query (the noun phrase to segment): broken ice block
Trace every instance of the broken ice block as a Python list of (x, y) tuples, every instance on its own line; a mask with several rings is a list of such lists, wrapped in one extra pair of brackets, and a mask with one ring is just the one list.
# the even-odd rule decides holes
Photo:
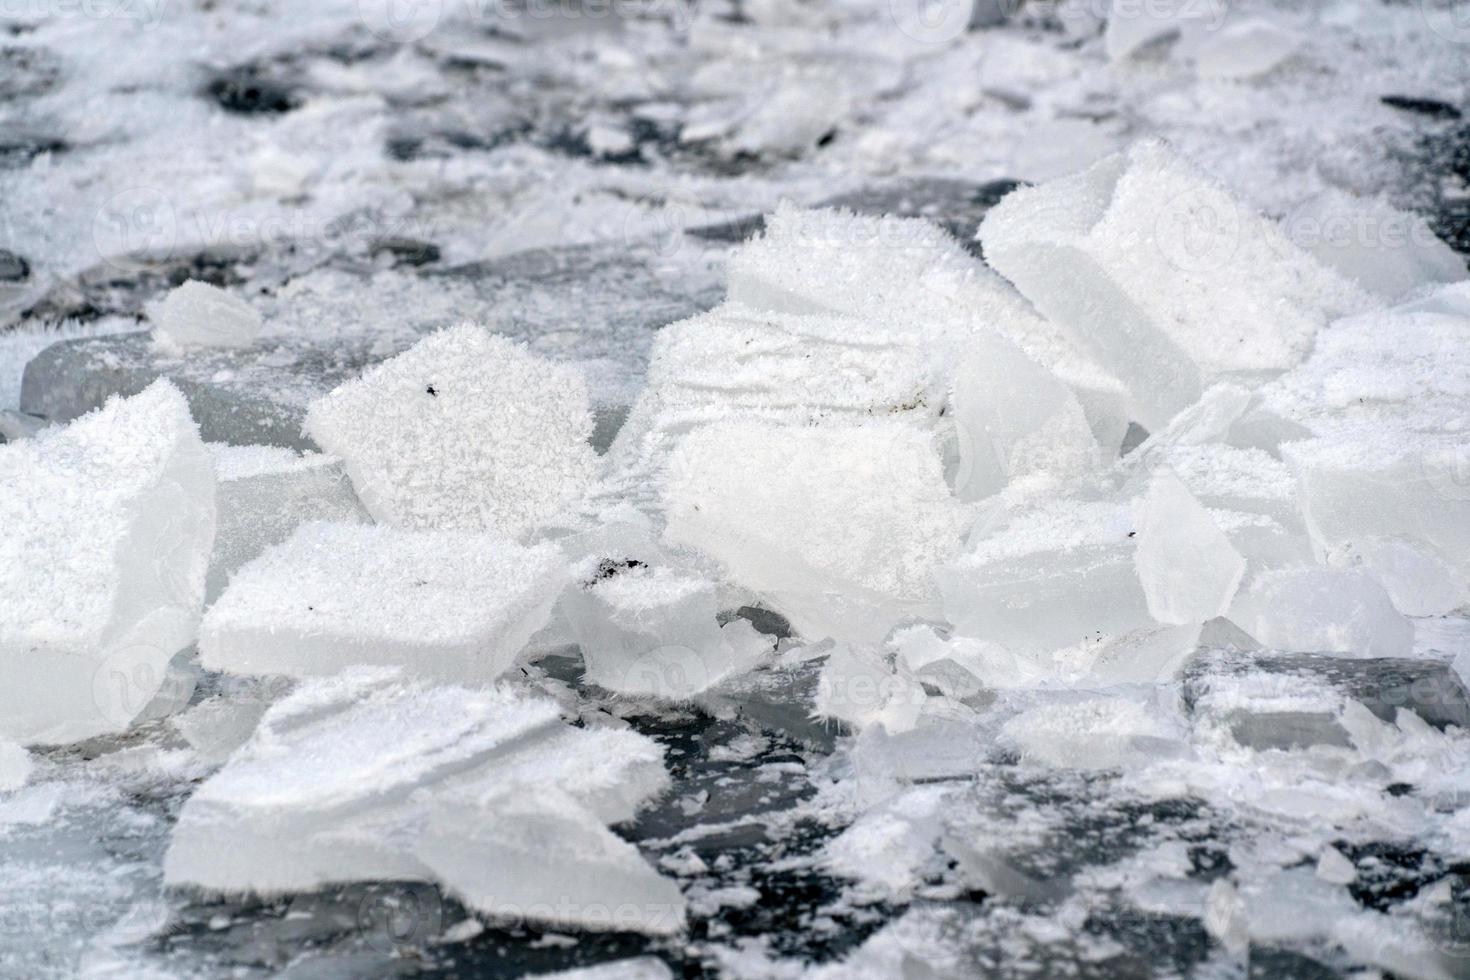
[(666, 935), (681, 931), (685, 923), (685, 903), (677, 883), (658, 874), (631, 844), (617, 836), (583, 806), (554, 787), (528, 784), (509, 790), (482, 810), (465, 813), (447, 809), (432, 816), (415, 850), (431, 872), (471, 909), (492, 917), (547, 926)]
[(257, 341), (262, 330), (262, 319), (259, 313), (246, 302), (218, 287), (190, 279), (169, 292), (159, 304), (155, 312), (157, 326), (155, 337), (159, 342), (178, 349), (187, 349), (196, 347), (227, 348), (249, 347)]
[(1058, 499), (1014, 514), (938, 573), (946, 618), (964, 635), (1000, 644), (1014, 653), (1041, 654), (1085, 642), (1094, 644), (1154, 624), (1134, 563), (1133, 517), (1126, 504)]
[(918, 679), (903, 662), (891, 663), (880, 648), (838, 642), (832, 650), (820, 674), (813, 711), (817, 717), (840, 721), (857, 730), (880, 724), (891, 733), (903, 732), (913, 728), (928, 697)]
[(586, 664), (586, 680), (620, 694), (685, 700), (730, 676), (751, 669), (773, 644), (740, 618), (722, 626), (717, 622), (719, 600), (716, 582), (667, 567), (653, 567), (636, 560), (594, 556), (576, 566), (561, 603)]
[(1014, 480), (1035, 476), (1063, 482), (1088, 473), (1098, 465), (1101, 455), (1078, 400), (1055, 376), (998, 336), (980, 341), (954, 374), (951, 409), (958, 436), (959, 468), (954, 485), (959, 498), (972, 501), (999, 491)]
[(1039, 705), (1026, 710), (1007, 721), (1001, 728), (1002, 738), (1017, 750), (1023, 762), (1048, 766), (1094, 769), (1146, 764), (1155, 760), (1181, 757), (1187, 753), (1183, 725), (1160, 705), (1112, 697), (1089, 697)]
[(1235, 598), (1229, 617), (1268, 648), (1299, 652), (1343, 652), (1368, 657), (1402, 657), (1412, 650), (1414, 626), (1396, 611), (1385, 590), (1366, 572), (1315, 567), (1264, 570)]
[[(1325, 319), (1366, 306), (1367, 298), (1357, 287), (1294, 245), (1284, 234), (1158, 142), (1145, 141), (1078, 174), (1012, 193), (988, 214), (980, 230), (988, 260), (1048, 317), (1068, 330), (1071, 340), (1127, 386), (1137, 422), (1154, 432), (1200, 396), (1203, 383), (1228, 372), (1283, 369), (1299, 361)], [(1218, 311), (1232, 310), (1228, 328), (1222, 329)]]
[(535, 358), (525, 348), (472, 324), (464, 324), (435, 334), (311, 404), (304, 429), (324, 449), (341, 457), (362, 502), (378, 521), (409, 528), (483, 530), (518, 537), (567, 507), (589, 488), (598, 460), (588, 441), (593, 426), (584, 383), (578, 370)]
[(1224, 25), (1217, 30), (1201, 33), (1196, 31), (1191, 49), (1196, 72), (1206, 78), (1241, 79), (1255, 78), (1268, 72), (1284, 61), (1300, 48), (1302, 40), (1297, 34), (1266, 18), (1249, 18)]
[(734, 582), (764, 595), (809, 640), (829, 636), (877, 642), (904, 616), (938, 612), (932, 570), (958, 548), (964, 517), (944, 481), (940, 459), (930, 435), (903, 423), (877, 422), (868, 424), (799, 429), (747, 423), (723, 423), (700, 428), (685, 438), (674, 455), (665, 494), (668, 511), (667, 541), (699, 550), (722, 563)]
[(1379, 198), (1359, 198), (1336, 189), (1325, 191), (1292, 211), (1288, 219), (1293, 239), (1321, 260), (1373, 294), (1391, 301), (1417, 288), (1460, 281), (1467, 277), (1466, 261), (1436, 236), (1422, 216), (1398, 210)]
[(1160, 623), (1176, 625), (1200, 623), (1224, 614), (1239, 585), (1247, 563), (1212, 518), (1172, 471), (1163, 468), (1153, 473), (1145, 496), (1135, 503), (1136, 543), (1134, 560), (1151, 616)]
[(179, 391), (164, 381), (131, 398), (111, 400), (105, 407), (67, 426), (56, 426), (28, 440), (0, 447), (0, 593), (0, 675), (0, 736), (27, 743), (62, 743), (125, 729), (159, 690), (170, 658), (195, 640), (215, 522), (215, 483), (212, 463)]
[[(470, 893), (480, 887), (473, 870), (500, 861), (503, 868), (519, 859), (513, 834), (500, 841), (480, 840), (472, 862), (464, 859), (478, 829), (499, 827), (499, 814), (524, 833), (530, 801), (551, 820), (578, 827), (579, 857), (593, 865), (602, 860), (620, 869), (631, 882), (640, 880), (627, 863), (629, 844), (599, 835), (600, 822), (629, 819), (640, 804), (667, 785), (658, 744), (633, 732), (576, 730), (561, 723), (555, 703), (500, 688), (427, 687), (400, 682), (392, 671), (359, 669), (307, 682), (267, 711), (252, 739), (190, 798), (180, 815), (164, 864), (166, 882), (226, 892), (268, 894), (315, 889), (332, 882), (435, 877), (439, 867), (445, 884)], [(493, 898), (535, 920), (548, 881), (501, 880)], [(582, 895), (592, 903), (625, 896), (605, 892)], [(547, 802), (543, 793), (564, 794)]]
[(209, 669), (241, 674), (303, 676), (329, 674), (350, 665), (400, 665), (416, 676), (475, 683), (492, 680), (507, 669), (532, 635), (545, 624), (565, 581), (565, 564), (554, 544), (526, 548), (492, 535), (467, 532), (409, 531), (389, 527), (311, 522), (240, 569), (204, 618), (199, 639), (201, 662)]
[(25, 785), (31, 774), (33, 766), (29, 753), (21, 746), (12, 742), (0, 740), (0, 794), (17, 789)]
[(1328, 552), (1328, 562), (1336, 567), (1349, 568), (1362, 567), (1384, 588), (1397, 610), (1407, 616), (1437, 616), (1451, 613), (1462, 605), (1470, 594), (1470, 585), (1460, 570), (1423, 545), (1395, 539), (1363, 538), (1342, 544)]
[(285, 540), (300, 524), (313, 520), (364, 523), (370, 520), (353, 491), (339, 459), (318, 454), (302, 454), (280, 447), (210, 445), (218, 477), (216, 534), (207, 583), (206, 602), (211, 602), (221, 594), (230, 575), (269, 546)]

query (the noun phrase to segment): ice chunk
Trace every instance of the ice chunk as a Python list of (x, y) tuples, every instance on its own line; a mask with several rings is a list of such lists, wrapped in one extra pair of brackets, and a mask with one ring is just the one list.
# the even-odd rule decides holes
[(773, 644), (740, 618), (721, 627), (717, 620), (719, 601), (716, 583), (697, 575), (626, 559), (594, 556), (574, 567), (571, 585), (561, 603), (583, 655), (588, 681), (620, 694), (685, 700), (732, 675), (751, 669)]
[(0, 444), (17, 441), (31, 437), (46, 427), (46, 420), (28, 414), (7, 410), (0, 410)]
[(414, 850), (436, 876), (472, 910), (494, 917), (549, 926), (668, 935), (684, 929), (685, 903), (677, 883), (656, 873), (633, 845), (616, 836), (583, 806), (553, 787), (538, 787), (534, 783), (511, 789), (487, 808), (492, 819), (482, 812), (458, 813), (451, 809), (435, 814)]
[(454, 531), (409, 531), (389, 527), (311, 522), (239, 570), (203, 620), (199, 641), (201, 662), (209, 669), (241, 674), (324, 675), (355, 664), (402, 665), (416, 676), (481, 683), (499, 676), (547, 620), (565, 581), (565, 564), (554, 544), (526, 548), (492, 535)]
[(1042, 654), (1085, 642), (1094, 644), (1154, 624), (1134, 563), (1133, 518), (1126, 504), (1103, 501), (1079, 501), (1060, 499), (1013, 514), (938, 573), (946, 617), (962, 634), (1002, 645), (1013, 653)]
[[(1301, 359), (1326, 318), (1366, 306), (1367, 298), (1358, 288), (1297, 247), (1283, 233), (1157, 141), (1145, 141), (1078, 174), (1014, 192), (989, 212), (980, 230), (988, 260), (1049, 318), (1066, 328), (1076, 345), (1122, 381), (1131, 395), (1135, 421), (1154, 432), (1200, 396), (1203, 383), (1228, 372), (1288, 368)], [(1233, 310), (1229, 329), (1221, 329), (1218, 311)]]
[(903, 732), (913, 728), (928, 697), (917, 678), (903, 662), (891, 663), (881, 649), (839, 642), (828, 657), (820, 676), (813, 711), (818, 717), (840, 721), (858, 730), (880, 724), (891, 733)]
[(744, 244), (728, 260), (728, 299), (735, 304), (770, 313), (842, 315), (871, 320), (907, 337), (941, 359), (961, 357), (976, 331), (995, 333), (1010, 341), (1074, 390), (1100, 443), (1115, 445), (1129, 419), (1121, 416), (1122, 384), (1056, 326), (1041, 318), (1003, 279), (975, 259), (944, 231), (921, 219), (856, 215), (839, 208), (803, 210), (783, 204), (765, 219), (763, 235)]
[(155, 336), (160, 342), (181, 349), (196, 347), (230, 348), (249, 347), (257, 341), (262, 330), (262, 316), (245, 301), (217, 287), (190, 279), (172, 290), (160, 303), (156, 312), (157, 330)]
[(699, 550), (722, 563), (734, 581), (765, 596), (804, 636), (880, 640), (902, 617), (939, 611), (931, 571), (958, 548), (963, 516), (943, 479), (941, 462), (930, 435), (902, 423), (876, 422), (865, 425), (799, 429), (747, 423), (714, 424), (686, 436), (675, 454), (665, 495), (668, 511), (667, 541)]
[(1104, 37), (1104, 48), (1109, 58), (1116, 63), (1155, 43), (1172, 38), (1189, 41), (1219, 26), (1213, 21), (1223, 15), (1223, 7), (1218, 14), (1212, 14), (1210, 5), (1193, 3), (1188, 0), (1154, 0), (1145, 4), (1132, 0), (1111, 0)]
[(1211, 517), (1171, 470), (1161, 469), (1152, 474), (1146, 495), (1135, 504), (1136, 546), (1134, 560), (1151, 616), (1160, 623), (1179, 625), (1202, 622), (1225, 614), (1245, 572), (1245, 561)]
[(1390, 301), (1418, 287), (1455, 282), (1467, 278), (1466, 261), (1436, 236), (1422, 216), (1398, 210), (1379, 198), (1357, 198), (1334, 188), (1321, 193), (1291, 212), (1287, 220), (1293, 240), (1366, 290)]
[(30, 777), (33, 767), (33, 763), (29, 754), (23, 747), (13, 742), (0, 740), (0, 794), (23, 787)]
[(258, 446), (235, 447), (210, 443), (218, 478), (216, 535), (207, 583), (206, 603), (218, 598), (234, 571), (260, 554), (268, 546), (285, 540), (300, 524), (313, 520), (366, 523), (370, 519), (358, 501), (339, 459), (318, 454), (302, 454), (280, 447)]
[(1270, 20), (1263, 18), (1247, 18), (1226, 24), (1218, 29), (1195, 34), (1196, 43), (1191, 46), (1196, 72), (1206, 78), (1241, 79), (1255, 78), (1270, 71), (1297, 51), (1303, 42), (1297, 34)]
[(222, 763), (237, 749), (247, 741), (270, 704), (265, 698), (238, 698), (210, 697), (172, 719), (174, 726), (204, 762), (212, 764)]
[(1401, 540), (1366, 538), (1345, 543), (1328, 553), (1329, 564), (1345, 568), (1362, 567), (1387, 591), (1396, 609), (1408, 616), (1436, 616), (1448, 614), (1461, 606), (1470, 594), (1470, 587), (1461, 571), (1425, 547)]
[(325, 450), (341, 457), (363, 503), (378, 521), (405, 527), (494, 531), (509, 536), (520, 536), (564, 509), (588, 489), (598, 461), (588, 441), (593, 426), (583, 379), (575, 369), (538, 359), (516, 344), (469, 323), (434, 334), (311, 405), (304, 428)]
[[(443, 864), (442, 843), (476, 827), (495, 827), (502, 807), (516, 826), (524, 827), (525, 806), (544, 792), (561, 792), (579, 808), (584, 843), (592, 833), (585, 821), (623, 820), (666, 783), (659, 745), (633, 732), (576, 730), (561, 723), (555, 703), (500, 688), (427, 687), (399, 682), (392, 671), (355, 669), (332, 678), (309, 681), (267, 711), (252, 739), (191, 797), (182, 811), (164, 864), (165, 881), (219, 891), (267, 894), (314, 889), (331, 882), (435, 877), (430, 864)], [(506, 904), (528, 905), (545, 894), (536, 883), (505, 881), (496, 897)], [(465, 862), (460, 841), (460, 868), (445, 867), (446, 875), (496, 860), (499, 856), (479, 850), (474, 862)], [(438, 844), (425, 848), (426, 836), (437, 824)], [(607, 847), (625, 855), (626, 843)], [(569, 808), (561, 802), (550, 819)]]
[(130, 399), (118, 399), (68, 426), (51, 428), (34, 438), (0, 448), (0, 596), (0, 671), (7, 680), (0, 690), (0, 735), (26, 744), (67, 742), (124, 729), (160, 689), (170, 658), (194, 641), (203, 599), (206, 569), (215, 524), (215, 483), (212, 463), (180, 393), (165, 381)]
[(588, 967), (578, 968), (537, 975), (536, 980), (674, 980), (673, 973), (664, 961), (653, 956), (642, 956), (634, 958), (621, 960)]
[(959, 443), (959, 468), (954, 485), (959, 498), (971, 501), (999, 491), (1012, 481), (1034, 475), (1065, 481), (1087, 473), (1098, 465), (1100, 454), (1077, 398), (1051, 373), (1006, 342), (994, 337), (961, 364), (954, 377), (951, 405)]
[(1328, 651), (1350, 653), (1360, 656), (1404, 657), (1412, 650), (1413, 626), (1397, 612), (1384, 589), (1366, 572), (1313, 567), (1265, 570), (1234, 600), (1229, 617), (1268, 648), (1290, 651), (1309, 652)]
[(1161, 758), (1178, 757), (1186, 753), (1182, 726), (1160, 706), (1114, 697), (1094, 697), (1046, 704), (1027, 709), (1006, 722), (1001, 729), (1002, 737), (1017, 749), (1023, 762), (1057, 767), (1108, 768), (1144, 763)]

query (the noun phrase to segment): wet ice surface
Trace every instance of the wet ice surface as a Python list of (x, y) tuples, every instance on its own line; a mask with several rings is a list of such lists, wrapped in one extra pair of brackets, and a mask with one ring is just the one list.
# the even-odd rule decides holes
[[(1403, 289), (1463, 277), (1463, 263), (1421, 229), (1470, 254), (1464, 12), (1447, 5), (1248, 6), (1202, 24), (1102, 18), (1084, 5), (1029, 5), (1006, 20), (905, 18), (901, 5), (650, 4), (617, 21), (586, 8), (537, 19), (513, 8), (442, 5), (437, 21), (387, 20), (391, 6), (351, 1), (290, 8), (173, 4), (96, 20), (64, 11), (4, 12), (0, 91), (0, 435), (18, 441), (167, 377), (180, 390), (216, 461), (216, 539), (207, 582), (164, 580), (185, 619), (223, 592), (230, 573), (315, 519), (361, 525), (374, 509), (347, 476), (372, 417), (338, 448), (301, 431), (312, 403), (444, 326), (471, 319), (582, 375), (606, 478), (571, 513), (514, 515), (562, 543), (577, 593), (551, 614), (501, 616), (539, 634), (503, 681), (590, 743), (645, 736), (663, 750), (668, 787), (640, 809), (641, 790), (506, 804), (495, 791), (538, 776), (577, 796), (565, 753), (520, 746), (507, 762), (429, 718), (398, 742), (433, 734), (483, 767), (446, 788), (431, 769), (398, 774), (414, 801), (337, 800), (360, 872), (275, 853), (299, 891), (240, 898), (165, 884), (165, 856), (185, 808), (236, 759), (311, 749), (312, 718), (261, 723), (292, 687), (278, 677), (204, 670), (190, 649), (77, 673), (76, 689), (134, 718), (130, 731), (28, 752), (0, 737), (0, 974), (23, 976), (510, 976), (626, 962), (600, 975), (861, 976), (1470, 976), (1470, 811), (1466, 514), (1464, 289), (1399, 301)], [(387, 549), (342, 582), (337, 643), (375, 644), (373, 576), (453, 606), (459, 575), (431, 582)], [(286, 582), (289, 547), (258, 564), (250, 628), (279, 616), (308, 639), (281, 655), (320, 659), (312, 598)], [(244, 885), (271, 833), (308, 834), (318, 813), (286, 793), (282, 820), (195, 839), (195, 859), (235, 846)], [(1206, 235), (1158, 256), (1129, 248), (1178, 216), (1178, 201), (1213, 203), (1243, 254)], [(930, 220), (955, 238), (941, 247), (904, 224), (801, 223), (781, 202)], [(430, 513), (501, 511), (415, 472), (394, 474)], [(447, 405), (441, 439), (413, 462), (455, 477), (462, 406)], [(567, 915), (516, 914), (511, 880), (567, 893)], [(1144, 140), (1155, 136), (1229, 191), (1218, 199)], [(564, 832), (560, 850), (526, 875), (541, 817)], [(455, 567), (521, 557), (523, 544), (476, 543)], [(611, 931), (592, 921), (628, 893), (644, 909)], [(1089, 258), (1062, 267), (1027, 253), (1040, 241)], [(1044, 184), (1132, 147), (1078, 186)], [(294, 767), (278, 760), (262, 781), (284, 794)], [(1221, 305), (1250, 308), (1221, 334), (1211, 315)], [(392, 659), (424, 664), (418, 628)], [(1182, 272), (1195, 287), (1166, 296), (1151, 287)], [(1089, 329), (1100, 296), (1118, 336)], [(517, 457), (543, 465), (534, 431)], [(985, 255), (1019, 292), (970, 261)]]

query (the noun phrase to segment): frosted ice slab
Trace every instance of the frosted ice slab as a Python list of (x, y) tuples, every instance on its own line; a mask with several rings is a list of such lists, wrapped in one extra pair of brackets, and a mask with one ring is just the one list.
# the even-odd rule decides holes
[(941, 461), (931, 435), (903, 423), (875, 422), (871, 424), (802, 429), (747, 423), (726, 423), (703, 427), (685, 438), (673, 456), (665, 497), (668, 513), (667, 542), (698, 550), (721, 563), (735, 582), (762, 595), (808, 639), (832, 637), (877, 641), (904, 616), (937, 612), (937, 594), (931, 572), (958, 548), (964, 517), (943, 478)]
[(215, 526), (215, 480), (212, 462), (178, 390), (160, 382), (133, 398), (117, 399), (69, 425), (52, 427), (34, 438), (0, 448), (0, 595), (0, 670), (7, 680), (0, 692), (0, 736), (27, 743), (60, 743), (123, 730), (157, 693), (172, 656), (194, 641), (204, 594), (205, 576)]
[[(609, 862), (628, 879), (658, 887), (651, 868), (641, 878), (629, 860), (631, 846), (607, 834), (603, 822), (628, 819), (647, 798), (667, 786), (659, 746), (633, 732), (572, 730), (561, 721), (555, 703), (500, 687), (473, 689), (404, 684), (389, 670), (358, 670), (307, 682), (267, 711), (253, 737), (189, 799), (180, 815), (164, 864), (166, 882), (220, 892), (270, 894), (314, 889), (328, 883), (364, 880), (438, 878), (453, 890), (481, 895), (474, 868), (509, 866), (524, 857), (515, 834), (537, 834), (531, 808), (578, 836), (583, 860)], [(550, 879), (505, 878), (493, 897), (533, 918)], [(493, 839), (504, 815), (505, 838)]]
[(1397, 611), (1381, 585), (1365, 571), (1314, 567), (1263, 570), (1235, 599), (1228, 617), (1269, 648), (1299, 652), (1342, 652), (1368, 657), (1403, 657), (1412, 651), (1414, 626)]
[(210, 445), (218, 478), (216, 536), (207, 580), (206, 603), (219, 597), (231, 574), (270, 545), (282, 542), (300, 525), (312, 520), (365, 523), (371, 520), (357, 498), (338, 458), (314, 453), (303, 454), (282, 447)]
[(474, 683), (492, 680), (508, 668), (535, 632), (545, 625), (565, 581), (565, 563), (554, 544), (525, 547), (495, 536), (470, 532), (412, 531), (380, 526), (311, 522), (240, 569), (203, 619), (199, 641), (201, 662), (209, 669), (239, 674), (305, 676), (329, 674), (350, 665), (399, 665), (415, 676)]
[(209, 284), (190, 279), (169, 292), (159, 303), (155, 313), (156, 326), (155, 338), (158, 342), (177, 349), (196, 347), (227, 348), (249, 347), (259, 339), (263, 325), (260, 313), (237, 296)]
[(773, 646), (771, 640), (758, 634), (745, 619), (734, 619), (722, 627), (716, 618), (720, 609), (718, 585), (707, 578), (668, 567), (606, 556), (593, 556), (575, 566), (561, 605), (584, 658), (587, 680), (617, 694), (684, 700), (701, 693), (730, 676), (752, 669)]
[[(1135, 421), (1156, 432), (1177, 412), (1197, 400), (1205, 383), (1227, 372), (1287, 369), (1306, 355), (1314, 334), (1330, 317), (1361, 309), (1368, 301), (1360, 289), (1295, 245), (1284, 233), (1158, 141), (1144, 141), (1077, 174), (1012, 193), (988, 214), (980, 230), (989, 262), (1019, 288), (1041, 313), (1065, 328), (1074, 343), (1127, 386)], [(1232, 310), (1228, 325), (1221, 326), (1221, 309)]]
[(591, 485), (598, 460), (588, 441), (593, 425), (584, 383), (578, 370), (537, 358), (520, 345), (468, 323), (433, 334), (406, 351), (311, 404), (304, 428), (323, 449), (341, 457), (361, 500), (377, 521), (409, 528), (462, 529), (520, 536), (574, 503)]

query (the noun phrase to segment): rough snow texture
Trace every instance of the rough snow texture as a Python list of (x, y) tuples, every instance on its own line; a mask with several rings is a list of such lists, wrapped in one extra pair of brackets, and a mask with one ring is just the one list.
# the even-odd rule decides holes
[(163, 344), (182, 350), (200, 347), (227, 348), (243, 348), (251, 346), (258, 338), (262, 330), (262, 319), (259, 313), (243, 300), (217, 287), (190, 279), (173, 290), (159, 303), (156, 313), (157, 324), (156, 339)]
[(200, 661), (210, 669), (242, 674), (326, 675), (350, 665), (402, 665), (414, 676), (482, 683), (500, 675), (545, 621), (565, 581), (565, 564), (554, 544), (527, 548), (493, 535), (458, 531), (409, 531), (391, 527), (311, 522), (240, 569), (206, 615), (200, 631)]
[[(392, 671), (358, 670), (307, 683), (267, 711), (252, 739), (192, 796), (181, 815), (163, 867), (167, 882), (218, 891), (266, 894), (313, 889), (336, 881), (435, 878), (473, 907), (541, 922), (598, 928), (598, 909), (662, 901), (664, 918), (634, 917), (622, 927), (662, 933), (682, 925), (683, 907), (678, 891), (639, 859), (636, 850), (604, 829), (606, 823), (629, 820), (639, 805), (666, 785), (660, 747), (634, 732), (571, 729), (561, 722), (555, 703), (502, 688), (427, 687), (400, 682)], [(554, 828), (527, 820), (535, 811), (557, 819), (556, 835), (579, 845), (576, 858), (612, 871), (597, 880), (530, 875), (520, 834), (542, 841)], [(479, 872), (520, 862), (520, 877), (505, 876), (491, 892)], [(541, 909), (551, 897), (560, 897), (559, 914)]]
[(938, 611), (932, 569), (957, 549), (964, 518), (943, 479), (939, 456), (930, 435), (902, 423), (877, 422), (865, 425), (803, 429), (744, 423), (713, 424), (688, 435), (675, 453), (665, 494), (669, 543), (696, 549), (720, 562), (734, 581), (763, 595), (805, 635), (877, 640), (903, 616)]
[(116, 400), (74, 423), (0, 449), (0, 596), (0, 670), (7, 680), (0, 693), (0, 734), (25, 743), (70, 741), (125, 728), (161, 686), (167, 661), (194, 640), (204, 594), (205, 574), (215, 525), (215, 481), (212, 463), (179, 391), (161, 381), (136, 397)]
[[(1306, 354), (1314, 333), (1329, 317), (1362, 308), (1368, 300), (1360, 289), (1300, 249), (1280, 230), (1158, 141), (1143, 141), (1083, 172), (1011, 194), (988, 214), (980, 230), (988, 260), (1048, 317), (1068, 330), (1075, 343), (1123, 381), (1131, 394), (1134, 420), (1153, 431), (1199, 397), (1205, 382), (1225, 372), (1289, 368)], [(1231, 310), (1228, 327), (1220, 324), (1219, 311)]]
[(584, 382), (578, 370), (539, 359), (517, 344), (471, 323), (438, 332), (311, 405), (304, 429), (326, 451), (341, 457), (364, 504), (377, 521), (404, 527), (490, 531), (511, 536), (523, 535), (569, 506), (587, 490), (595, 473), (596, 455), (588, 442), (593, 426)]

